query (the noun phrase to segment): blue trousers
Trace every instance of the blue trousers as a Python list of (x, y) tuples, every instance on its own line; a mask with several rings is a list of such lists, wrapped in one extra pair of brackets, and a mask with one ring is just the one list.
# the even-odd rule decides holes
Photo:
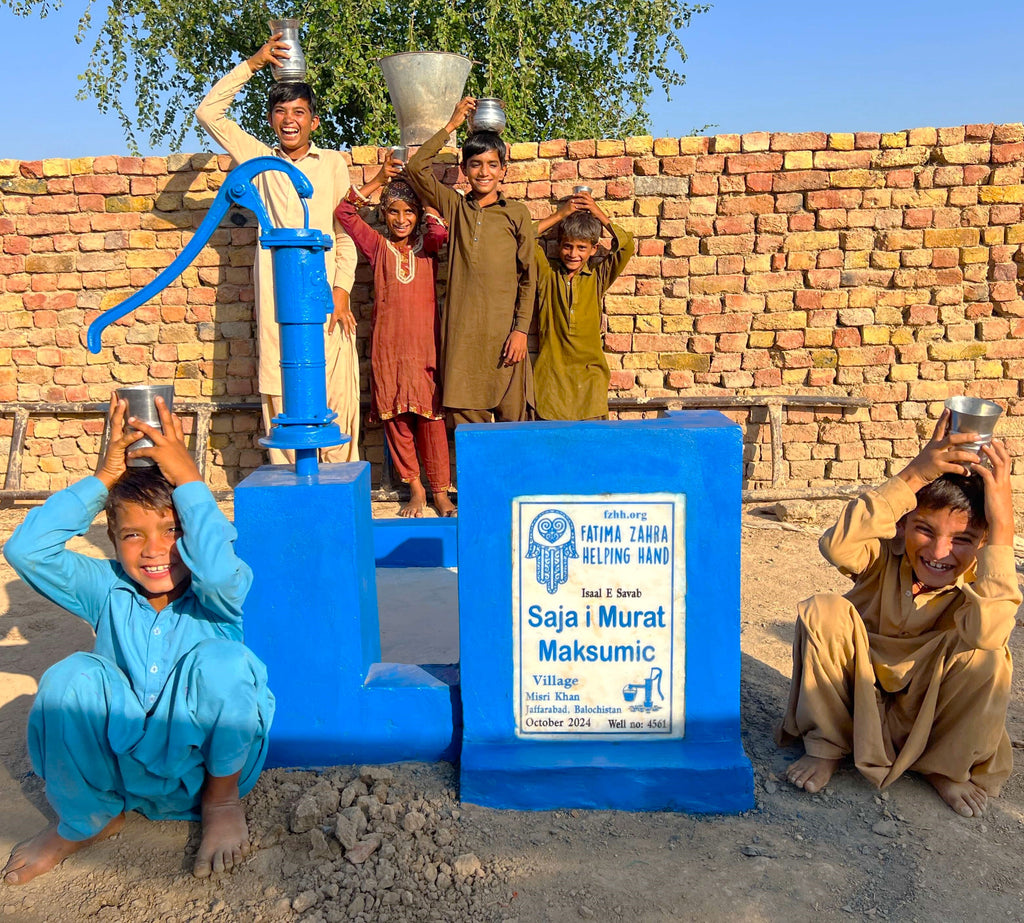
[(240, 771), (239, 790), (244, 796), (255, 784), (266, 756), (267, 736), (274, 710), (274, 699), (267, 686), (266, 667), (240, 642), (220, 639), (203, 640), (178, 661), (152, 708), (147, 712), (135, 694), (126, 675), (112, 661), (92, 653), (76, 653), (52, 666), (43, 676), (28, 721), (28, 748), (34, 771), (46, 781), (46, 796), (59, 817), (58, 834), (69, 840), (83, 840), (96, 834), (121, 812), (136, 810), (153, 819), (199, 820), (200, 795), (206, 776), (228, 776)]

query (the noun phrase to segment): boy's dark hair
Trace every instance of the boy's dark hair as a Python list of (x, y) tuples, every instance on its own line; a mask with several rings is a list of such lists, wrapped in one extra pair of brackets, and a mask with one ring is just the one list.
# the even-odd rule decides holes
[(950, 509), (968, 513), (970, 527), (987, 530), (988, 526), (985, 510), (985, 494), (984, 483), (979, 475), (968, 476), (946, 473), (917, 491), (917, 508), (932, 511)]
[(587, 241), (595, 245), (600, 241), (603, 226), (598, 218), (589, 212), (581, 211), (574, 211), (561, 221), (558, 226), (558, 241), (573, 240)]
[(505, 143), (497, 133), (490, 131), (479, 131), (471, 134), (467, 137), (462, 146), (462, 162), (464, 166), (471, 157), (478, 156), (492, 150), (497, 152), (501, 166), (505, 167), (507, 163), (507, 152)]
[(105, 506), (108, 526), (112, 528), (116, 525), (117, 510), (126, 504), (133, 503), (152, 510), (174, 509), (173, 496), (174, 487), (166, 478), (156, 465), (142, 467), (128, 467), (110, 489)]
[(267, 109), (269, 115), (277, 105), (301, 99), (308, 104), (311, 117), (317, 115), (316, 97), (313, 90), (309, 84), (302, 82), (285, 82), (281, 83), (275, 83), (269, 91)]

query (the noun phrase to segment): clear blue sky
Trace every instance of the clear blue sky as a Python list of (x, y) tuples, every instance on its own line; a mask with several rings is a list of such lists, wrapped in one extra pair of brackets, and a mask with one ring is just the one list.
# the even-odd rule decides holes
[[(688, 83), (675, 89), (670, 103), (659, 90), (652, 99), (653, 135), (681, 136), (710, 123), (709, 134), (763, 130), (884, 131), (913, 127), (1024, 121), (1019, 43), (1024, 32), (1023, 0), (891, 0), (886, 4), (824, 3), (819, 0), (794, 0), (780, 5), (761, 0), (717, 0), (709, 13), (696, 17), (682, 36), (689, 57), (683, 68)], [(7, 82), (8, 116), (0, 140), (0, 158), (32, 159), (124, 153), (127, 149), (116, 117), (99, 113), (94, 102), (75, 99), (92, 44), (75, 45), (74, 35), (83, 0), (71, 4), (46, 19), (16, 17), (5, 7), (0, 9), (0, 31), (6, 36), (4, 70)], [(196, 138), (185, 144), (188, 151), (202, 150), (208, 145)], [(142, 153), (167, 154), (167, 149), (148, 149)]]

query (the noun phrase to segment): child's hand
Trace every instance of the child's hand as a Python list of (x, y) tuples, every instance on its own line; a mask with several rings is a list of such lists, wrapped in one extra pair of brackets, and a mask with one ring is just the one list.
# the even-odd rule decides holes
[(125, 453), (131, 445), (143, 437), (143, 433), (126, 430), (125, 415), (127, 408), (127, 400), (118, 400), (115, 392), (111, 394), (107, 418), (108, 439), (103, 455), (99, 458), (95, 474), (109, 490), (125, 471), (127, 466)]
[(334, 306), (328, 326), (328, 334), (333, 333), (336, 327), (340, 326), (343, 333), (351, 337), (356, 333), (356, 321), (350, 307), (349, 293), (339, 287), (332, 287), (332, 298)]
[(476, 98), (468, 96), (460, 101), (456, 106), (451, 117), (446, 126), (446, 130), (450, 133), (463, 124), (476, 108)]
[(596, 203), (591, 193), (582, 192), (572, 194), (569, 201), (572, 205), (574, 211), (586, 211), (598, 218), (604, 227), (609, 224), (609, 219)]
[(986, 543), (996, 545), (1012, 545), (1015, 531), (1011, 484), (1010, 479), (1011, 459), (1003, 441), (993, 440), (990, 444), (983, 446), (981, 452), (990, 461), (991, 469), (981, 464), (972, 464), (973, 471), (982, 478), (985, 486), (985, 511), (988, 524)]
[(504, 344), (502, 354), (502, 365), (507, 367), (512, 366), (520, 362), (525, 358), (527, 351), (527, 335), (518, 331), (512, 331), (507, 338)]
[(970, 466), (978, 463), (982, 459), (975, 453), (963, 448), (964, 444), (976, 441), (979, 435), (975, 433), (948, 433), (948, 427), (951, 413), (947, 408), (939, 417), (931, 438), (915, 459), (908, 464), (898, 476), (906, 482), (915, 492), (945, 473), (965, 474), (970, 473)]
[(268, 64), (280, 67), (289, 59), (289, 45), (282, 40), (283, 32), (276, 32), (271, 37), (262, 47), (247, 60), (251, 71), (255, 73)]
[(175, 488), (185, 483), (201, 480), (197, 466), (186, 446), (180, 418), (169, 411), (162, 397), (157, 396), (155, 402), (162, 430), (134, 417), (128, 417), (129, 424), (153, 441), (153, 446), (130, 452), (128, 457), (146, 457), (154, 460), (166, 478)]

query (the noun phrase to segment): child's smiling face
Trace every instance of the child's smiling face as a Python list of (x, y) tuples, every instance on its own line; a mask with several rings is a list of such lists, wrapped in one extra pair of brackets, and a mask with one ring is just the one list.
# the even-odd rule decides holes
[(176, 512), (172, 509), (155, 510), (136, 503), (124, 503), (117, 507), (115, 522), (108, 524), (108, 534), (114, 546), (117, 559), (129, 577), (140, 589), (157, 611), (182, 595), (189, 584), (191, 573), (182, 560), (176, 544), (183, 533)]
[(581, 268), (585, 267), (597, 251), (597, 245), (591, 241), (569, 238), (562, 238), (559, 242), (559, 257), (571, 276), (575, 275)]
[(477, 198), (484, 200), (486, 205), (497, 198), (499, 186), (503, 179), (507, 168), (502, 165), (497, 151), (489, 150), (471, 156), (464, 161), (463, 168), (470, 186)]
[(384, 213), (384, 220), (390, 236), (395, 242), (403, 242), (408, 240), (415, 231), (419, 218), (419, 212), (415, 207), (400, 199), (395, 199), (388, 204)]
[(950, 586), (973, 564), (985, 537), (985, 529), (970, 524), (968, 512), (947, 507), (942, 509), (916, 509), (907, 514), (902, 524), (906, 554), (917, 581), (929, 590)]
[(319, 126), (319, 117), (312, 114), (309, 103), (302, 98), (289, 101), (277, 103), (269, 114), (269, 122), (279, 141), (282, 151), (292, 159), (300, 158), (308, 151), (311, 133)]

